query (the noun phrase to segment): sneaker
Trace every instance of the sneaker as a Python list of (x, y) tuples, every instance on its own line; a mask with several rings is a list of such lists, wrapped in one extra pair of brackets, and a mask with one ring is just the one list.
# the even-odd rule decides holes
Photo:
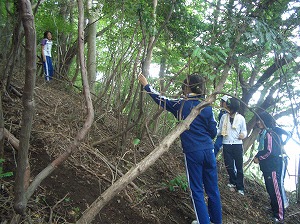
[(238, 190), (238, 193), (242, 195), (244, 195), (244, 191), (242, 190)]
[(230, 184), (230, 183), (226, 185), (230, 188), (234, 188), (237, 187), (233, 184)]
[(280, 220), (274, 217), (273, 220), (273, 222), (271, 223), (276, 224), (280, 224), (284, 223), (283, 220)]
[(193, 220), (191, 224), (198, 224), (197, 220), (194, 220), (194, 222)]

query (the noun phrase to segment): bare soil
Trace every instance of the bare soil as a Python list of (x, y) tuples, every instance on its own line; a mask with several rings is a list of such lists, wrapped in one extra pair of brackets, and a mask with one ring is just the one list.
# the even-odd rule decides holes
[[(29, 201), (26, 215), (21, 223), (75, 223), (85, 209), (102, 193), (123, 174), (153, 150), (154, 146), (159, 143), (159, 136), (145, 134), (140, 144), (136, 147), (133, 142), (137, 135), (134, 129), (125, 135), (92, 147), (92, 143), (116, 135), (122, 127), (113, 108), (102, 110), (103, 106), (96, 104), (95, 109), (95, 123), (86, 139), (72, 155), (69, 160), (59, 167), (47, 178), (43, 182)], [(167, 223), (190, 224), (195, 218), (188, 190), (170, 183), (181, 175), (185, 174), (183, 159), (179, 139), (172, 146), (169, 152), (165, 153), (155, 164), (106, 205), (95, 218), (93, 223), (110, 224), (135, 224)], [(36, 108), (30, 144), (30, 165), (33, 178), (47, 166), (50, 162), (67, 149), (84, 122), (85, 114), (85, 108), (82, 94), (59, 80), (54, 80), (50, 83), (46, 83), (38, 76), (35, 94)], [(264, 224), (271, 223), (270, 202), (264, 186), (252, 179), (245, 178), (245, 196), (240, 195), (236, 192), (231, 192), (227, 187), (227, 174), (221, 157), (218, 161), (219, 175), (219, 184), (222, 200), (224, 224), (250, 224), (259, 223)], [(22, 100), (13, 93), (8, 96), (3, 96), (5, 127), (19, 139), (22, 111)], [(0, 178), (0, 224), (8, 223), (14, 215), (13, 202), (14, 177)], [(6, 140), (5, 144), (3, 168), (5, 172), (15, 171), (17, 151)], [(286, 224), (292, 224), (300, 223), (299, 205), (295, 201), (295, 193), (289, 193), (290, 205), (286, 212)], [(22, 81), (14, 80), (15, 89), (22, 93)]]

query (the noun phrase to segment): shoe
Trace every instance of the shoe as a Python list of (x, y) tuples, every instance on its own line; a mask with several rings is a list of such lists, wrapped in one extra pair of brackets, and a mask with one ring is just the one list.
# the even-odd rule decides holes
[(197, 220), (194, 220), (194, 222), (193, 220), (191, 224), (198, 224)]
[(238, 193), (242, 195), (244, 195), (244, 191), (242, 190), (238, 190)]
[(237, 187), (233, 184), (228, 184), (226, 185), (230, 188), (234, 188)]
[(236, 188), (235, 190), (236, 186), (232, 184), (227, 184), (227, 186), (228, 186), (230, 191), (233, 192), (236, 190)]
[(273, 222), (271, 223), (276, 224), (282, 224), (285, 222), (282, 220), (277, 219), (279, 218), (274, 217), (273, 220)]

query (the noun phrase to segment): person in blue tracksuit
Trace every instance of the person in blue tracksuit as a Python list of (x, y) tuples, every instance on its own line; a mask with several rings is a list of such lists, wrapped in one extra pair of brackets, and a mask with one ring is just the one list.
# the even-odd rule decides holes
[[(211, 106), (204, 107), (199, 114), (190, 125), (189, 129), (185, 131), (180, 135), (185, 161), (188, 182), (190, 187), (192, 200), (197, 220), (193, 221), (193, 223), (205, 224), (215, 223), (222, 224), (222, 215), (221, 200), (218, 185), (218, 181), (216, 159), (214, 153), (214, 147), (213, 140), (217, 132), (216, 123)], [(169, 99), (161, 95), (153, 89), (153, 87), (149, 85), (147, 79), (141, 74), (138, 78), (143, 87), (156, 103), (174, 115), (179, 120), (184, 120), (190, 113), (193, 108), (199, 104), (204, 96), (205, 90), (203, 78), (197, 74), (188, 75), (183, 84), (182, 89), (185, 95), (185, 98), (174, 100)], [(207, 207), (204, 196), (204, 189), (208, 197)]]
[(284, 219), (284, 202), (282, 192), (283, 191), (281, 183), (282, 179), (281, 180), (282, 171), (281, 144), (282, 146), (281, 131), (275, 125), (275, 123), (271, 115), (265, 112), (263, 112), (258, 114), (257, 125), (261, 130), (259, 138), (260, 145), (264, 145), (263, 146), (262, 150), (259, 150), (254, 159), (254, 163), (259, 163), (260, 169), (263, 173), (266, 188), (270, 198), (271, 202), (271, 207), (273, 215), (273, 223), (283, 223)]
[(44, 70), (45, 80), (48, 81), (52, 80), (53, 75), (54, 71), (53, 68), (51, 52), (53, 43), (52, 40), (52, 35), (50, 31), (46, 31), (44, 34), (44, 38), (41, 42), (42, 52), (42, 57)]

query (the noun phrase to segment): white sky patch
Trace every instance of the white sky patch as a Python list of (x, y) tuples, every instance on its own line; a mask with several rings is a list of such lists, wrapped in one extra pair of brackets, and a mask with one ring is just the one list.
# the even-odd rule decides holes
[[(299, 139), (298, 139), (296, 134), (294, 134), (290, 140), (287, 143), (284, 148), (288, 156), (288, 164), (287, 171), (284, 184), (287, 191), (295, 191), (296, 189), (297, 180), (298, 166), (300, 155), (300, 150)], [(285, 116), (280, 118), (276, 121), (279, 125), (281, 127), (285, 130), (290, 132), (293, 131), (294, 124), (293, 119), (291, 116)]]
[(286, 145), (285, 148), (287, 154), (289, 158), (288, 161), (288, 165), (286, 174), (285, 179), (284, 185), (286, 190), (289, 191), (295, 191), (298, 177), (297, 176), (298, 170), (298, 166), (300, 155), (300, 147), (298, 143), (297, 143), (292, 139), (290, 139)]
[(150, 76), (154, 78), (158, 78), (159, 77), (160, 65), (155, 63), (153, 63), (150, 65), (149, 74)]

